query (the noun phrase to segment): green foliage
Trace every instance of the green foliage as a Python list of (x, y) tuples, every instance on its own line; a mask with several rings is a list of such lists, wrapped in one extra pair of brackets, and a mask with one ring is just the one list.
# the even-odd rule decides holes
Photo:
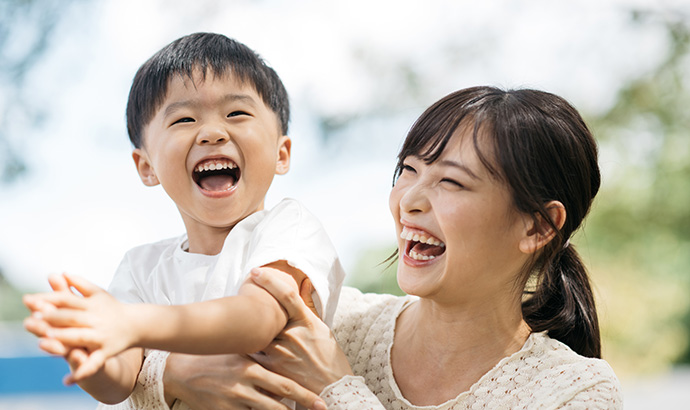
[(690, 22), (680, 19), (662, 21), (668, 31), (671, 44), (667, 59), (654, 71), (632, 82), (622, 90), (614, 107), (600, 118), (590, 119), (592, 127), (601, 144), (604, 178), (603, 186), (585, 230), (584, 243), (591, 259), (593, 279), (600, 285), (600, 303), (604, 308), (602, 325), (607, 353), (619, 368), (634, 372), (659, 370), (675, 362), (690, 362), (690, 305), (687, 296), (690, 291), (690, 173), (690, 111), (690, 78), (686, 75), (690, 62)]
[(396, 275), (397, 267), (397, 259), (390, 261), (388, 260), (396, 249), (394, 244), (390, 246), (378, 248), (373, 248), (363, 252), (355, 268), (350, 272), (348, 272), (347, 285), (356, 287), (364, 292), (383, 293), (398, 295), (404, 294), (397, 285)]
[(22, 302), (22, 293), (11, 285), (4, 277), (0, 270), (0, 322), (5, 321), (18, 321), (28, 316), (28, 311), (24, 306)]

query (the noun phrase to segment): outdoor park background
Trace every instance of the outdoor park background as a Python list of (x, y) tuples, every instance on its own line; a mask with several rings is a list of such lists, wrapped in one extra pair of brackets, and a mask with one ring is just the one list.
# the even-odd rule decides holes
[(123, 113), (131, 80), (138, 66), (164, 45), (182, 35), (198, 31), (216, 31), (242, 41), (259, 52), (282, 76), (292, 101), (293, 164), (289, 175), (277, 178), (269, 194), (269, 207), (285, 195), (299, 199), (321, 218), (339, 250), (351, 284), (370, 291), (397, 291), (393, 270), (379, 265), (394, 248), (393, 230), (387, 201), (397, 149), (411, 123), (430, 103), (458, 88), (479, 84), (546, 89), (567, 98), (582, 112), (600, 142), (603, 185), (588, 222), (574, 242), (590, 267), (600, 311), (605, 356), (623, 382), (627, 408), (679, 408), (690, 399), (690, 1), (597, 0), (559, 1), (395, 1), (361, 0), (338, 1), (104, 0), (0, 0), (0, 409), (92, 408), (94, 404), (74, 389), (59, 388), (60, 361), (43, 358), (19, 323), (26, 313), (20, 301), (21, 293), (46, 290), (46, 274), (64, 271), (80, 274), (106, 287), (123, 253), (135, 245), (181, 234), (184, 229), (174, 207), (161, 189), (143, 187), (132, 164)]

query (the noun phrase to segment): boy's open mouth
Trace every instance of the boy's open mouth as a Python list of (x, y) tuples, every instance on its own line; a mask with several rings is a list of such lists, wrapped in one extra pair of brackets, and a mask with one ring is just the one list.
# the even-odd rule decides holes
[(213, 191), (213, 192), (230, 190), (239, 180), (241, 172), (239, 168), (235, 162), (226, 158), (217, 158), (202, 161), (195, 166), (192, 177), (198, 186), (207, 191)]
[(420, 261), (426, 261), (431, 260), (439, 256), (445, 252), (445, 243), (425, 232), (414, 229), (403, 227), (400, 237), (406, 241), (405, 250), (405, 254), (412, 259)]

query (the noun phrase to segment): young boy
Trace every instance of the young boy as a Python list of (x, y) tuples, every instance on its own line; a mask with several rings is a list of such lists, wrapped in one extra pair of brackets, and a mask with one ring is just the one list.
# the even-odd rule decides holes
[(264, 210), (264, 198), (274, 176), (288, 172), (291, 142), (287, 135), (289, 105), (286, 90), (276, 73), (249, 48), (220, 34), (199, 33), (179, 38), (154, 55), (138, 71), (131, 87), (127, 111), (128, 132), (134, 147), (133, 158), (144, 185), (161, 185), (177, 206), (185, 225), (187, 235), (132, 249), (125, 256), (108, 290), (127, 305), (82, 279), (65, 276), (64, 282), (82, 293), (80, 297), (66, 290), (25, 297), (25, 304), (37, 314), (26, 320), (27, 329), (47, 338), (40, 343), (44, 350), (65, 355), (73, 371), (68, 381), (77, 383), (97, 400), (106, 403), (117, 403), (127, 398), (133, 390), (143, 358), (142, 347), (196, 354), (253, 353), (265, 347), (286, 324), (286, 315), (272, 296), (246, 278), (252, 268), (264, 266), (289, 272), (300, 287), (307, 279), (317, 294), (314, 300), (318, 312), (325, 321), (332, 319), (344, 274), (334, 250), (319, 222), (294, 200), (284, 200), (270, 211)]

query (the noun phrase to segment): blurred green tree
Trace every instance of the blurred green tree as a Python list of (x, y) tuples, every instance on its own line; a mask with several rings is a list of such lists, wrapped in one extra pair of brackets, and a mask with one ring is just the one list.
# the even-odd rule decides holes
[(21, 127), (32, 127), (40, 123), (43, 111), (31, 102), (31, 96), (25, 92), (26, 79), (31, 70), (45, 55), (52, 43), (56, 29), (72, 3), (85, 0), (1, 0), (0, 5), (0, 91), (0, 177), (0, 183), (8, 183), (14, 181), (26, 168), (25, 161), (20, 152), (21, 148), (17, 141), (23, 133)]
[(631, 16), (640, 24), (662, 24), (667, 30), (671, 45), (666, 60), (651, 72), (633, 81), (621, 90), (616, 104), (605, 115), (589, 120), (601, 144), (604, 174), (604, 184), (581, 240), (591, 258), (593, 274), (600, 283), (606, 352), (621, 368), (633, 371), (658, 370), (674, 362), (690, 362), (690, 277), (690, 135), (690, 75), (690, 23), (687, 16), (679, 14), (660, 14), (637, 12)]
[[(36, 106), (25, 89), (26, 79), (32, 68), (44, 58), (52, 43), (55, 32), (65, 13), (74, 2), (88, 0), (1, 0), (0, 6), (0, 185), (13, 183), (26, 169), (26, 163), (21, 151), (19, 141), (28, 129), (40, 124), (40, 119), (44, 117), (44, 109)], [(4, 277), (0, 269), (0, 320), (18, 320), (26, 316), (27, 312), (21, 301), (21, 292), (13, 287)]]

